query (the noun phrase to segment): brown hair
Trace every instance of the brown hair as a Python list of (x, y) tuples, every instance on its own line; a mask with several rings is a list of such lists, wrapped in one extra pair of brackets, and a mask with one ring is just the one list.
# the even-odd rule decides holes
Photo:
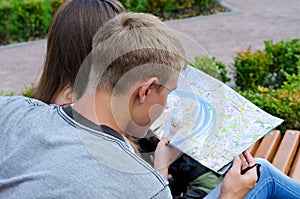
[[(164, 85), (172, 76), (172, 74), (177, 73), (187, 65), (184, 53), (184, 50), (180, 42), (163, 23), (156, 17), (150, 14), (134, 13), (123, 13), (114, 18), (101, 27), (94, 37), (93, 42), (93, 64), (89, 78), (89, 90), (104, 87), (110, 91), (114, 90), (117, 94), (125, 91), (128, 85), (141, 79), (147, 77), (157, 77), (160, 85)], [(134, 70), (134, 74), (127, 78), (120, 84), (116, 84), (126, 73)]]
[[(47, 103), (52, 103), (61, 90), (69, 84), (73, 88), (77, 73), (82, 63), (92, 49), (92, 38), (100, 26), (107, 21), (125, 10), (120, 2), (112, 0), (73, 0), (65, 3), (60, 7), (54, 16), (48, 34), (47, 52), (46, 55), (43, 72), (38, 87), (33, 93), (33, 97), (38, 99)], [(77, 87), (76, 93), (80, 96), (85, 88), (85, 84), (80, 87)]]

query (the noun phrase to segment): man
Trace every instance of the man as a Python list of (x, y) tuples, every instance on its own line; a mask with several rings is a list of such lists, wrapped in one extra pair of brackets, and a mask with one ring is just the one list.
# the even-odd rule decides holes
[[(183, 48), (178, 40), (169, 32), (161, 21), (152, 15), (128, 13), (117, 16), (102, 27), (96, 34), (93, 41), (93, 51), (91, 55), (93, 62), (86, 92), (82, 97), (71, 106), (61, 107), (54, 105), (47, 105), (39, 101), (22, 97), (0, 97), (0, 104), (0, 198), (164, 198), (170, 198), (171, 194), (166, 182), (168, 175), (168, 168), (177, 151), (167, 145), (167, 137), (164, 137), (158, 145), (155, 155), (153, 168), (134, 153), (133, 144), (131, 137), (143, 137), (154, 120), (162, 113), (169, 92), (176, 89), (178, 76), (181, 70), (186, 65)], [(236, 159), (229, 173), (221, 190), (220, 198), (243, 197), (255, 184), (257, 177), (255, 171), (251, 170), (241, 178), (241, 161)], [(239, 187), (230, 192), (233, 178), (238, 179)], [(254, 164), (253, 159), (246, 154), (249, 164)]]

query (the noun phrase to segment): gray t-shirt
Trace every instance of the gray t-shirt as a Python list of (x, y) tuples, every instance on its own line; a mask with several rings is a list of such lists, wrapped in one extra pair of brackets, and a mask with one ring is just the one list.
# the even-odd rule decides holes
[(33, 99), (22, 97), (0, 97), (0, 198), (119, 198), (160, 198), (164, 199), (171, 198), (171, 193), (162, 176), (147, 163), (133, 153), (127, 143), (115, 136), (87, 126), (69, 116), (61, 107), (54, 105), (48, 105)]

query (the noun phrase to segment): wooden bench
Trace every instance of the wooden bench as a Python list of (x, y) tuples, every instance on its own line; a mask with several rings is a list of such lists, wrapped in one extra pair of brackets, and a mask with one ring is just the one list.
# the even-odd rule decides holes
[(288, 130), (283, 134), (277, 130), (273, 130), (268, 134), (251, 146), (249, 150), (254, 157), (258, 157), (267, 159), (269, 161), (276, 167), (281, 171), (295, 180), (300, 183), (300, 142), (300, 131), (294, 130)]

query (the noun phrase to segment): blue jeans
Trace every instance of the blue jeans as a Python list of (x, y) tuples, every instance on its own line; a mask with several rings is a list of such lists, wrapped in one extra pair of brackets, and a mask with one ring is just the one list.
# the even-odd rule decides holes
[[(261, 173), (260, 178), (258, 182), (254, 188), (248, 193), (245, 199), (270, 199), (268, 198), (277, 199), (300, 199), (300, 184), (290, 178), (281, 172), (270, 163), (267, 160), (259, 158), (255, 158), (255, 161), (261, 165)], [(215, 199), (219, 195), (221, 184), (220, 184), (205, 197), (207, 199)]]

